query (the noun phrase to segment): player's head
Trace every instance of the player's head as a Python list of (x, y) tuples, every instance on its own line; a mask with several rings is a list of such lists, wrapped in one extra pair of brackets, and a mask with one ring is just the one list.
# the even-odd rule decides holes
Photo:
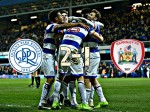
[(95, 9), (94, 8), (88, 16), (88, 19), (91, 20), (99, 21), (101, 17), (101, 13), (97, 10)]
[(62, 23), (62, 17), (61, 13), (57, 10), (52, 10), (54, 11), (50, 11), (48, 15), (49, 20), (55, 23)]
[(64, 10), (60, 11), (61, 14), (63, 19), (63, 23), (68, 23), (68, 11)]
[(81, 16), (87, 19), (88, 15), (90, 14), (91, 10), (90, 8), (84, 8), (83, 10), (82, 8), (81, 15)]

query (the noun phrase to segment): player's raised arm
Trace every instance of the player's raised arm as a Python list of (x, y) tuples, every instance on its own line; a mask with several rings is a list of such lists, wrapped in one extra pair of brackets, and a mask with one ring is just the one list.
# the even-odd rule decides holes
[(54, 27), (54, 31), (56, 31), (60, 29), (60, 30), (63, 29), (74, 27), (79, 26), (81, 26), (85, 28), (89, 27), (82, 23), (66, 23), (64, 24), (59, 24)]
[(79, 17), (72, 16), (68, 17), (69, 21), (74, 21), (72, 20), (81, 21), (86, 24), (87, 24), (92, 27), (94, 27), (94, 23), (82, 17)]

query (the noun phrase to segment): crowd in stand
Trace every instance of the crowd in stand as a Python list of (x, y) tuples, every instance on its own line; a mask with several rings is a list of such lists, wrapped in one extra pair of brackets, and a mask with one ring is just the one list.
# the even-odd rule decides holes
[(0, 66), (0, 75), (4, 75), (2, 74), (9, 75), (13, 75), (13, 68), (12, 70), (11, 66)]
[(100, 75), (100, 77), (105, 78), (111, 78), (122, 77), (126, 78), (129, 77), (133, 77), (131, 78), (136, 77), (140, 77), (144, 78), (145, 77), (149, 78), (150, 76), (150, 63), (148, 62), (143, 62), (143, 63), (138, 69), (133, 72), (129, 74), (126, 74), (121, 71), (114, 66), (114, 64), (110, 63), (102, 62), (102, 64), (101, 62), (98, 70)]
[(119, 11), (113, 12), (105, 13), (101, 16), (103, 16), (102, 21), (105, 25), (104, 30), (102, 30), (102, 34), (106, 37), (105, 39), (105, 43), (110, 43), (114, 41), (114, 40), (130, 38), (128, 39), (135, 39), (143, 41), (147, 41), (150, 40), (150, 15), (150, 11), (147, 6), (142, 8), (142, 7), (138, 10), (134, 10), (130, 12), (123, 11)]
[[(101, 22), (104, 23), (105, 27), (103, 28), (101, 32), (105, 39), (104, 44), (112, 44), (110, 43), (116, 40), (125, 38), (136, 39), (143, 41), (147, 41), (150, 40), (150, 25), (149, 27), (150, 21), (149, 11), (148, 7), (143, 7), (138, 10), (130, 11), (124, 11), (126, 10), (120, 11), (114, 11), (114, 10), (107, 12), (102, 12), (102, 15)], [(39, 21), (34, 24), (34, 28), (33, 29), (32, 24), (27, 26), (29, 27), (28, 28), (23, 30), (22, 32), (21, 30), (18, 32), (12, 32), (11, 29), (7, 30), (7, 33), (3, 32), (0, 32), (0, 43), (1, 47), (0, 48), (0, 52), (4, 51), (8, 51), (11, 45), (15, 42), (17, 38), (28, 38), (32, 39), (36, 41), (42, 46), (44, 32), (46, 25), (44, 27), (44, 23), (40, 21)], [(20, 23), (17, 27), (21, 27)]]
[(2, 52), (8, 51), (11, 46), (16, 40), (21, 38), (22, 39), (30, 39), (34, 40), (40, 44), (42, 47), (43, 39), (45, 26), (44, 28), (43, 24), (39, 24), (39, 23), (38, 21), (35, 25), (34, 23), (34, 28), (31, 28), (32, 25), (29, 25), (28, 28), (18, 32), (12, 32), (12, 29), (8, 29), (7, 33), (4, 32), (0, 33), (0, 43), (1, 47), (0, 48), (0, 52), (1, 52), (4, 51)]
[[(128, 77), (136, 77), (147, 78), (145, 77), (149, 78), (150, 76), (150, 62), (143, 62), (143, 63), (136, 71), (129, 74), (126, 74), (117, 69), (113, 64), (114, 63), (108, 62), (101, 62), (99, 66), (98, 73), (101, 78), (110, 78), (123, 77), (127, 78)], [(0, 75), (14, 75), (19, 74), (17, 75), (22, 75), (21, 73), (17, 73), (16, 71), (11, 68), (11, 66), (2, 66), (1, 64), (0, 69)], [(39, 73), (43, 74), (42, 72)]]

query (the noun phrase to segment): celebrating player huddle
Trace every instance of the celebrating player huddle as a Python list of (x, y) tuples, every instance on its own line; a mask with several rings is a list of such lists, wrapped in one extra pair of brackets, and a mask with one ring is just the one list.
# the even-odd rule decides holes
[[(92, 110), (93, 105), (93, 101), (94, 89), (99, 97), (99, 104), (93, 108), (99, 108), (103, 106), (107, 106), (108, 104), (103, 94), (102, 88), (96, 78), (97, 76), (97, 71), (99, 64), (100, 60), (100, 56), (98, 48), (98, 42), (103, 41), (103, 37), (100, 33), (100, 28), (104, 26), (102, 23), (98, 22), (101, 16), (99, 12), (95, 9), (91, 10), (83, 9), (82, 12), (82, 17), (68, 17), (68, 13), (65, 11), (60, 12), (56, 10), (50, 12), (48, 16), (52, 23), (47, 26), (45, 33), (44, 41), (43, 46), (43, 61), (42, 68), (46, 79), (47, 79), (42, 89), (42, 93), (38, 109), (61, 109), (60, 104), (61, 104), (62, 96), (64, 97), (64, 105), (69, 106), (75, 107), (82, 110)], [(81, 54), (83, 54), (82, 49), (86, 48), (84, 47), (89, 47), (89, 64), (87, 67), (85, 64), (86, 56), (80, 57)], [(80, 94), (81, 100), (81, 104), (78, 104), (76, 100), (76, 79), (78, 83), (78, 89)], [(55, 81), (53, 94), (50, 97), (49, 95), (52, 85)], [(59, 62), (58, 63), (58, 70), (55, 74), (55, 61)], [(71, 99), (69, 100), (68, 93), (70, 89)], [(56, 75), (57, 77), (56, 82), (55, 79)], [(70, 65), (64, 64), (65, 62)], [(68, 57), (67, 54), (71, 54)], [(54, 54), (57, 52), (57, 55)]]

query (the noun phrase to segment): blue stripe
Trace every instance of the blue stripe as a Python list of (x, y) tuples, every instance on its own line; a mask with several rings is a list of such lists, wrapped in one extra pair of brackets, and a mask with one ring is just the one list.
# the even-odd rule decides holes
[(63, 73), (59, 72), (59, 74), (65, 76), (66, 74), (67, 73)]
[(100, 27), (98, 25), (95, 31), (98, 33), (100, 33)]
[(70, 32), (66, 31), (65, 34), (69, 34), (77, 36), (81, 38), (82, 39), (86, 38), (85, 37), (85, 35), (83, 33), (79, 32)]
[(77, 77), (82, 76), (84, 75), (82, 74), (72, 74), (72, 75)]
[(55, 45), (54, 39), (50, 38), (46, 38), (45, 40), (44, 38), (44, 43), (50, 43)]
[(52, 28), (53, 30), (54, 25), (50, 25), (52, 26), (48, 29), (46, 29), (46, 33), (52, 33)]
[(95, 48), (90, 47), (90, 52), (99, 52), (99, 49), (97, 47)]
[(43, 76), (46, 78), (55, 78), (55, 76)]
[(55, 54), (55, 50), (47, 49), (48, 48), (43, 48), (43, 52), (45, 53), (54, 55)]
[(79, 43), (78, 43), (74, 41), (65, 39), (66, 40), (63, 40), (61, 44), (64, 44), (71, 45), (77, 48), (78, 50), (80, 48)]
[(96, 78), (98, 76), (85, 76), (83, 77), (90, 78)]

